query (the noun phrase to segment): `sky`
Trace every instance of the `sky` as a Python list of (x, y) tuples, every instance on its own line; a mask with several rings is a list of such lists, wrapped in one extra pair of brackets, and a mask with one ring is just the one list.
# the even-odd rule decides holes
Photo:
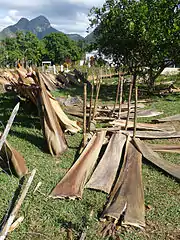
[(15, 24), (22, 16), (30, 20), (40, 15), (47, 17), (53, 27), (62, 32), (67, 33), (77, 33), (83, 36), (87, 35), (86, 31), (89, 24), (88, 17), (89, 10), (94, 6), (98, 7), (102, 6), (105, 0), (0, 0), (0, 31), (7, 26)]

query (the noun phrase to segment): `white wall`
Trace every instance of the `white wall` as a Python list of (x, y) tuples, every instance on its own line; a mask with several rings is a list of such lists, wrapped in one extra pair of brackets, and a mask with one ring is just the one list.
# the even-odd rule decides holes
[(162, 71), (161, 75), (175, 75), (179, 73), (180, 73), (180, 68), (172, 68), (168, 67), (170, 68), (166, 68)]

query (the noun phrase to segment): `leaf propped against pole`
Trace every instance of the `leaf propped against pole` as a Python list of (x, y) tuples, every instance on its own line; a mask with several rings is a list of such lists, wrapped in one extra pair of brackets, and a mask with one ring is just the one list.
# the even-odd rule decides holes
[(40, 102), (39, 106), (41, 114), (40, 114), (42, 118), (41, 121), (44, 134), (47, 141), (48, 147), (51, 154), (57, 156), (61, 154), (67, 147), (65, 138), (63, 132), (59, 123), (57, 117), (53, 108), (49, 97), (44, 83), (42, 79), (40, 78), (38, 73), (36, 71), (37, 78), (36, 78), (41, 88), (41, 90), (39, 94), (39, 102)]
[(173, 163), (167, 161), (161, 157), (160, 157), (158, 153), (154, 152), (149, 146), (139, 139), (135, 138), (137, 139), (134, 140), (135, 144), (144, 157), (146, 159), (150, 162), (154, 164), (156, 166), (170, 175), (178, 180), (180, 180), (180, 165), (177, 165)]
[[(144, 197), (141, 172), (142, 156), (140, 152), (134, 147), (132, 143), (128, 144), (127, 154), (125, 158), (124, 163), (121, 174), (115, 187), (116, 191), (112, 190), (112, 194), (110, 197), (110, 202), (107, 207), (103, 213), (102, 218), (110, 217), (117, 220), (124, 214), (124, 218), (123, 225), (130, 225), (138, 227), (145, 227), (145, 218)], [(119, 188), (116, 187), (119, 185)]]
[(100, 190), (109, 193), (111, 189), (115, 179), (120, 162), (122, 151), (127, 137), (119, 132), (113, 134), (109, 142), (105, 152), (103, 156), (86, 186), (86, 188), (90, 188)]
[(81, 199), (82, 197), (84, 186), (87, 180), (93, 169), (96, 162), (103, 143), (106, 133), (106, 131), (101, 131), (93, 136), (92, 138), (82, 153), (79, 158), (64, 177), (58, 184), (54, 189), (50, 195), (51, 197), (56, 198), (63, 198), (68, 197), (72, 199), (79, 198)]

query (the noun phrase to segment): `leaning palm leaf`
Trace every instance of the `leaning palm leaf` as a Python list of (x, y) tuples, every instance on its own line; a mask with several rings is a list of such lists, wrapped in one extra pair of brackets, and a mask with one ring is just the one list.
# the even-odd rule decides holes
[(9, 170), (9, 166), (11, 169), (13, 173), (15, 170), (15, 174), (19, 177), (21, 177), (27, 174), (28, 172), (28, 168), (26, 166), (25, 159), (23, 157), (17, 150), (10, 146), (10, 145), (6, 140), (0, 152), (0, 156), (3, 162), (2, 165), (4, 165), (7, 170)]
[(123, 148), (127, 137), (119, 132), (113, 134), (109, 142), (106, 150), (100, 162), (96, 168), (94, 172), (86, 186), (86, 188), (90, 188), (100, 190), (109, 193), (111, 189), (116, 176), (120, 161)]
[(102, 218), (109, 217), (118, 220), (124, 214), (124, 220), (122, 224), (125, 225), (130, 225), (138, 227), (142, 227), (145, 226), (145, 219), (144, 198), (142, 181), (141, 170), (142, 160), (142, 156), (140, 152), (134, 147), (132, 143), (128, 144), (127, 154), (124, 161), (123, 170), (120, 177), (117, 181), (117, 185), (119, 185), (119, 189), (115, 185), (115, 192), (113, 189), (110, 199), (110, 203), (103, 213)]
[(63, 132), (59, 123), (55, 112), (50, 101), (45, 85), (43, 81), (39, 76), (38, 72), (35, 72), (37, 76), (33, 76), (39, 84), (41, 89), (39, 92), (39, 104), (38, 109), (40, 113), (42, 127), (44, 135), (47, 141), (48, 147), (51, 154), (57, 156), (61, 154), (67, 147), (65, 138)]
[(105, 130), (94, 135), (82, 153), (79, 158), (64, 177), (53, 190), (50, 196), (54, 198), (63, 198), (68, 197), (72, 199), (79, 198), (81, 199), (82, 197), (84, 186), (90, 174), (91, 174), (96, 162), (103, 143), (106, 134)]
[(135, 139), (134, 141), (137, 147), (144, 157), (146, 159), (153, 164), (170, 175), (179, 180), (180, 180), (180, 165), (177, 165), (168, 161), (167, 161), (158, 155), (158, 153), (154, 152), (148, 145), (139, 139)]

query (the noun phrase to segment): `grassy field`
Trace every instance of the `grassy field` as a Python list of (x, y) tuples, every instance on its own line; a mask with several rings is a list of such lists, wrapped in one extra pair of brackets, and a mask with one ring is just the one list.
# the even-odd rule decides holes
[[(66, 200), (52, 200), (48, 196), (53, 188), (66, 173), (78, 156), (78, 151), (82, 137), (82, 133), (71, 135), (66, 135), (68, 146), (68, 150), (58, 158), (53, 158), (47, 151), (46, 143), (43, 137), (38, 116), (36, 109), (22, 101), (19, 112), (8, 136), (8, 141), (20, 152), (21, 152), (26, 160), (29, 170), (36, 168), (37, 172), (32, 185), (17, 217), (24, 216), (25, 218), (19, 227), (8, 236), (9, 240), (37, 240), (52, 239), (50, 240), (72, 239), (68, 235), (72, 230), (73, 239), (80, 239), (81, 233), (85, 231), (87, 233), (86, 240), (98, 240), (103, 239), (101, 233), (104, 225), (99, 220), (99, 216), (102, 211), (108, 195), (101, 192), (85, 189), (83, 199), (74, 201)], [(145, 231), (132, 228), (118, 230), (118, 236), (114, 239), (137, 240), (153, 239), (164, 240), (173, 240), (180, 239), (180, 186), (178, 182), (159, 171), (153, 167), (148, 165), (144, 161), (143, 168), (143, 179), (145, 196), (146, 214), (146, 221), (147, 225)], [(18, 186), (19, 182), (17, 178), (8, 175), (1, 171), (0, 174), (0, 218), (2, 219), (11, 200), (14, 192)], [(180, 94), (172, 94), (162, 97), (157, 96), (153, 97), (154, 101), (146, 107), (165, 112), (162, 116), (166, 116), (180, 113)], [(15, 95), (8, 93), (0, 93), (0, 130), (2, 131), (17, 100)], [(110, 102), (114, 101), (116, 89), (109, 80), (101, 87), (100, 94), (100, 101), (104, 102), (106, 101)], [(82, 89), (73, 88), (67, 91), (58, 91), (54, 93), (57, 96), (78, 95), (82, 95)], [(180, 163), (180, 159), (178, 154), (162, 154), (166, 160), (171, 161), (176, 163)], [(33, 191), (38, 182), (42, 182), (40, 189), (33, 195)], [(169, 140), (157, 141), (155, 142), (173, 142), (180, 143), (180, 140)], [(116, 79), (112, 81), (116, 84)], [(104, 239), (113, 239), (110, 237)]]

